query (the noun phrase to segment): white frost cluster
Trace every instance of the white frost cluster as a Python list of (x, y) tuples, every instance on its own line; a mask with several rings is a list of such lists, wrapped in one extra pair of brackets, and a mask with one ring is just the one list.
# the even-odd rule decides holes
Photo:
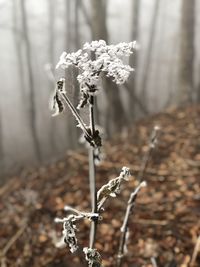
[(101, 264), (102, 261), (101, 256), (97, 250), (95, 249), (90, 248), (86, 247), (85, 248), (84, 246), (83, 251), (85, 254), (85, 258), (88, 263), (88, 266), (91, 267), (99, 267), (103, 266)]
[(111, 77), (116, 84), (123, 84), (127, 80), (130, 73), (133, 69), (128, 65), (124, 65), (122, 58), (125, 56), (129, 56), (132, 54), (132, 50), (136, 47), (136, 42), (124, 43), (120, 43), (116, 45), (107, 45), (105, 41), (100, 40), (98, 41), (94, 41), (90, 43), (85, 43), (83, 48), (74, 53), (69, 53), (63, 52), (57, 65), (56, 68), (60, 67), (65, 69), (72, 65), (76, 66), (79, 70), (79, 75), (76, 77), (80, 84), (80, 89), (82, 94), (86, 95), (94, 93), (97, 89), (100, 75), (101, 73), (105, 73), (107, 77)]
[(130, 171), (130, 169), (126, 167), (123, 167), (121, 171), (119, 176), (111, 180), (106, 184), (101, 187), (98, 191), (97, 194), (98, 206), (98, 210), (100, 209), (106, 200), (109, 196), (112, 197), (116, 197), (116, 195), (120, 193), (120, 190), (121, 184), (123, 180), (128, 181), (130, 176), (131, 176)]
[(78, 248), (76, 235), (76, 231), (77, 229), (75, 224), (78, 219), (82, 218), (82, 216), (70, 215), (68, 217), (61, 219), (57, 218), (56, 217), (55, 222), (59, 222), (63, 223), (63, 234), (64, 242), (69, 246), (71, 253), (74, 253)]

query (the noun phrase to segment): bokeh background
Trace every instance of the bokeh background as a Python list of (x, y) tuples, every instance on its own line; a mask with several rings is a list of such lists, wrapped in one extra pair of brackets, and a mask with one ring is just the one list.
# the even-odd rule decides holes
[(137, 119), (163, 110), (171, 106), (184, 105), (200, 101), (199, 56), (199, 18), (200, 2), (193, 0), (175, 0), (171, 1), (163, 0), (44, 0), (37, 1), (30, 0), (0, 0), (0, 97), (0, 170), (2, 178), (7, 174), (12, 174), (21, 170), (28, 166), (32, 166), (57, 159), (69, 149), (77, 148), (80, 132), (75, 126), (74, 119), (69, 112), (57, 117), (52, 118), (49, 108), (49, 100), (55, 88), (55, 83), (51, 75), (52, 71), (56, 79), (64, 75), (67, 79), (67, 92), (74, 104), (77, 104), (79, 88), (76, 79), (77, 71), (71, 68), (65, 73), (54, 69), (63, 51), (71, 52), (81, 48), (84, 43), (93, 40), (105, 39), (109, 44), (138, 40), (138, 50), (134, 52), (129, 61), (130, 65), (134, 67), (135, 71), (124, 86), (118, 87), (111, 82), (106, 83), (104, 90), (99, 98), (97, 114), (98, 123), (103, 126), (107, 137), (111, 137), (117, 133), (121, 133), (126, 126), (133, 125)]

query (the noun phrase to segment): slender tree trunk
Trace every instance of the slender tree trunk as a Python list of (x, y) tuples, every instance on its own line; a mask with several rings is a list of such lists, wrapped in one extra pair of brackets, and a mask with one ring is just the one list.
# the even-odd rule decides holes
[[(133, 74), (131, 76), (129, 80), (129, 87), (127, 91), (128, 93), (129, 99), (128, 97), (129, 107), (129, 120), (131, 124), (135, 119), (136, 115), (136, 107), (137, 103), (133, 97), (133, 95), (136, 95), (137, 83), (137, 74), (138, 56), (138, 52), (136, 49), (130, 57), (129, 63), (131, 67), (133, 67), (135, 70)], [(139, 23), (139, 10), (140, 4), (139, 0), (133, 0), (132, 3), (132, 15), (133, 13), (132, 22), (132, 40), (136, 40), (138, 43), (138, 39), (139, 35), (138, 33)]]
[[(20, 35), (21, 31), (19, 31), (19, 25), (18, 12), (16, 0), (13, 0), (12, 17), (13, 21), (13, 35), (15, 44), (16, 52), (18, 63), (18, 68), (17, 68), (19, 76), (20, 82), (20, 86), (22, 95), (22, 99), (26, 99), (25, 86), (23, 72), (24, 74), (23, 63), (22, 46), (22, 39), (21, 41), (22, 36)], [(18, 31), (14, 31), (15, 27)]]
[(50, 40), (49, 45), (49, 56), (50, 62), (53, 66), (55, 65), (54, 54), (55, 37), (54, 33), (55, 17), (55, 5), (54, 0), (48, 0), (49, 10), (49, 42)]
[[(114, 131), (120, 131), (127, 122), (127, 118), (120, 96), (119, 89), (113, 82), (108, 79), (105, 79), (104, 84), (105, 89), (105, 93), (107, 100), (108, 103), (106, 112), (105, 117), (106, 115), (106, 130), (108, 135), (109, 135)], [(106, 22), (106, 1), (100, 0), (91, 0), (91, 4), (92, 14), (91, 24), (92, 36), (93, 40), (97, 40), (102, 39), (108, 42), (108, 34)], [(111, 127), (111, 119), (114, 123), (113, 127)], [(97, 111), (97, 124), (98, 122), (98, 116), (99, 118), (98, 113)]]
[(65, 24), (66, 30), (66, 41), (65, 45), (67, 52), (71, 52), (71, 40), (72, 38), (71, 29), (72, 31), (71, 26), (72, 28), (71, 21), (71, 9), (72, 5), (71, 0), (64, 0), (65, 2), (66, 18), (66, 26)]
[(36, 118), (36, 100), (34, 84), (33, 72), (31, 56), (31, 47), (28, 33), (27, 16), (25, 5), (25, 0), (20, 0), (19, 2), (20, 4), (22, 20), (22, 25), (24, 41), (26, 58), (27, 64), (27, 78), (30, 91), (29, 94), (29, 111), (30, 125), (32, 133), (33, 141), (37, 160), (41, 160), (41, 155), (40, 146), (37, 133)]
[[(48, 1), (49, 9), (49, 61), (52, 67), (52, 70), (54, 70), (55, 66), (55, 60), (54, 56), (55, 48), (55, 31), (54, 27), (55, 23), (55, 2), (54, 0), (50, 0)], [(50, 131), (49, 136), (52, 152), (54, 155), (57, 150), (56, 142), (55, 137), (56, 126), (56, 122), (53, 117), (50, 122)], [(53, 89), (54, 89), (55, 85), (54, 81), (50, 80), (49, 81), (49, 87)]]
[(80, 41), (79, 26), (79, 14), (80, 4), (80, 0), (75, 0), (75, 13), (74, 24), (75, 32), (74, 30), (75, 34), (75, 48), (76, 50), (80, 49)]
[[(2, 121), (1, 110), (0, 112), (0, 178), (3, 176), (4, 172), (4, 153), (3, 142), (3, 138), (2, 125)], [(0, 184), (3, 182), (5, 181), (0, 181)]]
[(141, 96), (145, 104), (146, 102), (147, 90), (149, 74), (150, 70), (151, 62), (151, 58), (153, 51), (153, 45), (155, 37), (156, 32), (157, 16), (158, 18), (159, 5), (161, 1), (160, 0), (156, 0), (151, 22), (149, 36), (149, 41), (147, 50), (147, 54), (144, 66), (144, 72), (142, 79), (141, 92)]
[(194, 69), (194, 34), (195, 18), (194, 20), (195, 14), (195, 0), (188, 1), (186, 0), (182, 0), (181, 15), (181, 26), (180, 37), (181, 35), (180, 42), (180, 55), (179, 76), (178, 101), (180, 105), (183, 105), (187, 103), (192, 102), (192, 95), (194, 92), (193, 71)]
[[(79, 0), (65, 0), (66, 20), (65, 25), (66, 23), (66, 39), (65, 43), (66, 51), (70, 53), (73, 48), (79, 49), (80, 47), (79, 23), (79, 18), (78, 14), (79, 8), (80, 3)], [(66, 91), (72, 102), (74, 106), (78, 105), (79, 90), (79, 86), (76, 78), (78, 74), (76, 69), (72, 67), (70, 67), (65, 71), (66, 85)], [(70, 140), (70, 144), (72, 147), (76, 147), (78, 138), (79, 132), (78, 128), (75, 126), (73, 116), (72, 118), (70, 112), (67, 117), (67, 130), (68, 140)], [(73, 29), (74, 26), (74, 31)]]

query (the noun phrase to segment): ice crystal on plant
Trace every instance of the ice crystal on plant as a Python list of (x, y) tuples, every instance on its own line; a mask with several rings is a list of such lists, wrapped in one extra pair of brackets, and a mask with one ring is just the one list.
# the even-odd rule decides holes
[(119, 176), (118, 177), (111, 180), (106, 184), (101, 187), (97, 193), (98, 206), (98, 210), (100, 209), (106, 200), (109, 196), (113, 197), (117, 197), (115, 196), (120, 193), (120, 187), (123, 180), (129, 180), (130, 174), (130, 169), (126, 167), (123, 167), (121, 171)]
[(99, 267), (103, 266), (101, 264), (102, 261), (100, 253), (95, 249), (90, 248), (86, 247), (85, 248), (84, 246), (83, 251), (85, 254), (85, 258), (88, 263), (88, 266), (91, 267)]
[(105, 73), (106, 76), (111, 77), (116, 84), (123, 84), (127, 80), (130, 73), (133, 69), (128, 65), (124, 65), (122, 58), (131, 54), (133, 49), (136, 45), (136, 42), (124, 43), (120, 43), (116, 45), (107, 45), (105, 41), (101, 40), (83, 44), (83, 48), (74, 53), (69, 53), (63, 52), (58, 63), (56, 67), (65, 69), (72, 65), (76, 66), (79, 70), (79, 75), (76, 77), (80, 85), (81, 100), (77, 108), (81, 108), (89, 103), (89, 95), (95, 93), (98, 89), (99, 78), (101, 73)]
[(55, 222), (59, 222), (63, 223), (63, 235), (64, 241), (69, 247), (71, 252), (74, 253), (78, 248), (76, 234), (76, 230), (77, 230), (75, 222), (83, 217), (81, 216), (73, 215), (69, 215), (68, 217), (61, 219), (57, 218), (56, 217)]

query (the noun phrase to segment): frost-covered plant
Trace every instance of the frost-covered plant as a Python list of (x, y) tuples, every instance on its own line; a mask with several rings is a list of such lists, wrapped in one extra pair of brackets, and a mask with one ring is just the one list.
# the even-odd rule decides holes
[(123, 167), (121, 172), (119, 176), (120, 177), (115, 178), (111, 180), (106, 184), (104, 185), (98, 190), (97, 195), (98, 206), (98, 210), (99, 212), (101, 208), (104, 203), (109, 196), (112, 197), (116, 197), (116, 195), (120, 193), (120, 187), (123, 180), (128, 181), (130, 176), (131, 176), (130, 171), (130, 169), (126, 167)]
[[(75, 66), (78, 70), (79, 73), (77, 79), (80, 85), (80, 100), (77, 108), (74, 107), (67, 95), (65, 88), (65, 79), (61, 78), (57, 83), (55, 92), (52, 101), (52, 108), (54, 111), (54, 116), (64, 112), (66, 104), (71, 111), (77, 122), (77, 126), (82, 130), (85, 140), (89, 145), (89, 177), (91, 201), (92, 208), (91, 212), (81, 212), (68, 206), (64, 209), (72, 214), (62, 219), (56, 219), (56, 222), (61, 222), (63, 225), (63, 235), (64, 241), (69, 247), (72, 253), (76, 251), (78, 247), (76, 235), (76, 223), (81, 219), (89, 219), (91, 222), (89, 247), (82, 248), (87, 262), (90, 267), (101, 267), (101, 257), (99, 253), (95, 248), (95, 241), (98, 222), (102, 216), (99, 215), (103, 212), (103, 205), (108, 198), (109, 197), (114, 197), (120, 193), (120, 187), (123, 180), (127, 181), (130, 175), (130, 171), (128, 167), (123, 167), (119, 176), (113, 179), (103, 186), (97, 191), (95, 175), (96, 174), (95, 165), (96, 153), (102, 145), (101, 135), (95, 124), (94, 104), (96, 95), (99, 90), (101, 77), (104, 75), (111, 78), (116, 84), (122, 84), (127, 80), (130, 73), (133, 69), (128, 65), (124, 64), (123, 58), (129, 56), (135, 47), (136, 42), (122, 43), (115, 45), (107, 45), (105, 41), (101, 40), (85, 44), (83, 48), (73, 53), (69, 53), (63, 52), (56, 67), (66, 69), (71, 65)], [(83, 119), (80, 115), (77, 110), (86, 106), (88, 106), (89, 110), (89, 125), (86, 125)]]
[(57, 218), (56, 217), (55, 222), (59, 222), (63, 223), (63, 235), (64, 241), (69, 247), (71, 252), (74, 253), (77, 249), (78, 248), (76, 234), (77, 227), (76, 229), (76, 224), (75, 224), (77, 220), (81, 219), (82, 217), (80, 214), (79, 216), (73, 215), (69, 215), (68, 217), (61, 219)]
[(123, 84), (127, 80), (130, 73), (133, 69), (129, 65), (125, 65), (122, 58), (125, 56), (129, 56), (136, 44), (136, 42), (125, 43), (121, 43), (117, 45), (107, 45), (105, 41), (102, 40), (98, 41), (94, 41), (90, 43), (86, 43), (83, 48), (74, 53), (67, 54), (66, 52), (63, 52), (58, 63), (56, 67), (65, 69), (72, 65), (78, 68), (79, 72), (77, 79), (80, 85), (81, 98), (77, 108), (81, 108), (90, 103), (90, 95), (98, 91), (99, 87), (99, 80), (100, 76), (104, 73), (107, 77), (111, 77), (115, 83), (119, 84)]
[(138, 175), (139, 184), (133, 192), (131, 193), (128, 201), (123, 223), (120, 230), (121, 232), (119, 247), (117, 258), (117, 267), (121, 267), (123, 257), (124, 257), (127, 252), (127, 245), (129, 236), (129, 232), (128, 223), (130, 215), (134, 208), (137, 197), (139, 192), (141, 188), (146, 186), (146, 181), (144, 181), (144, 177), (152, 152), (155, 148), (158, 142), (159, 132), (160, 134), (160, 128), (159, 126), (155, 126), (152, 131), (149, 142), (148, 147), (148, 149), (144, 156), (142, 160), (139, 176)]
[(121, 232), (121, 236), (120, 240), (119, 249), (117, 257), (117, 267), (120, 267), (122, 259), (127, 252), (127, 245), (129, 237), (128, 220), (131, 212), (135, 204), (136, 199), (140, 189), (146, 186), (146, 182), (144, 181), (138, 185), (138, 186), (130, 195), (127, 206), (126, 212), (124, 218), (123, 224), (120, 230)]
[(84, 246), (83, 251), (85, 254), (85, 258), (88, 263), (88, 266), (91, 267), (101, 267), (101, 265), (102, 261), (101, 256), (97, 250), (95, 249), (90, 248), (86, 247), (85, 248)]

